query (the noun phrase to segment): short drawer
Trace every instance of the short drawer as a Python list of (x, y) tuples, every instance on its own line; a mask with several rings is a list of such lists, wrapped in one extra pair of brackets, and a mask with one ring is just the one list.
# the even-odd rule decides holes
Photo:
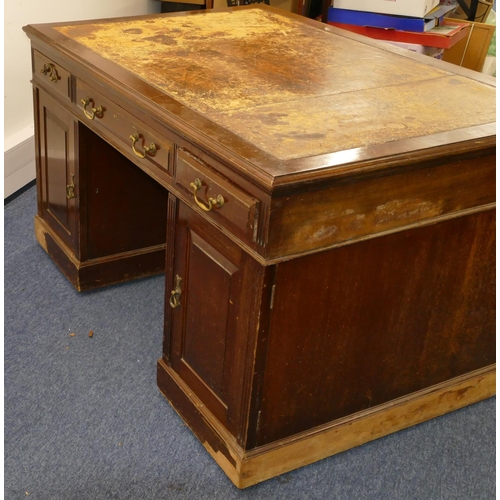
[(56, 92), (71, 101), (71, 73), (38, 51), (34, 50), (33, 54), (34, 70), (34, 78), (42, 83), (47, 88)]
[(76, 86), (76, 104), (80, 120), (91, 128), (95, 125), (104, 127), (116, 137), (120, 149), (130, 154), (146, 168), (160, 175), (165, 174), (170, 175), (173, 158), (173, 142), (167, 139), (118, 105), (81, 80), (77, 79)]
[(200, 159), (184, 149), (179, 149), (177, 153), (175, 180), (176, 186), (185, 192), (189, 193), (192, 198), (193, 204), (197, 206), (210, 217), (233, 232), (244, 236), (247, 240), (255, 242), (256, 238), (258, 216), (259, 200), (255, 199), (214, 171)]

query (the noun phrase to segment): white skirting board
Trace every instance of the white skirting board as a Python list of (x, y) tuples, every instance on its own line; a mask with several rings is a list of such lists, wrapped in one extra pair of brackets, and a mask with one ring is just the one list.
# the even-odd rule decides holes
[(4, 152), (4, 199), (23, 187), (30, 182), (36, 177), (34, 136), (31, 136), (8, 150)]

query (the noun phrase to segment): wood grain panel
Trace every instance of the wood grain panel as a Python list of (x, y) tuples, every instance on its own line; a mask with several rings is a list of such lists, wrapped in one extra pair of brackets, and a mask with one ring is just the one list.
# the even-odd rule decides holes
[[(225, 361), (227, 350), (227, 339), (228, 331), (227, 324), (231, 306), (236, 298), (231, 292), (239, 269), (219, 252), (195, 233), (191, 232), (189, 236), (189, 270), (187, 288), (190, 293), (189, 301), (186, 301), (186, 335), (184, 339), (183, 354), (183, 359), (191, 369), (197, 373), (220, 399), (225, 399), (224, 391)], [(217, 296), (217, 302), (206, 301), (206, 296)], [(201, 330), (206, 332), (203, 336), (196, 333)]]
[(84, 243), (86, 260), (159, 245), (166, 245), (166, 223), (168, 191), (143, 172), (111, 146), (86, 127), (80, 124), (79, 128), (80, 146), (80, 163), (84, 172), (85, 200)]
[(221, 423), (237, 435), (242, 424), (241, 408), (248, 397), (250, 379), (246, 373), (248, 363), (253, 363), (253, 358), (246, 355), (248, 347), (252, 343), (257, 332), (256, 319), (252, 314), (252, 308), (259, 295), (252, 293), (252, 282), (261, 280), (261, 271), (258, 265), (236, 245), (184, 204), (180, 202), (176, 227), (174, 263), (166, 285), (174, 290), (179, 276), (181, 291), (179, 305), (172, 309), (169, 303), (171, 295), (167, 287), (166, 300), (170, 324), (166, 324), (165, 335), (171, 337), (165, 344), (171, 351), (164, 353), (172, 367)]
[(399, 230), (422, 221), (428, 221), (457, 212), (494, 203), (496, 198), (496, 156), (491, 148), (471, 157), (461, 157), (442, 164), (416, 165), (402, 169), (395, 167), (390, 171), (358, 180), (352, 176), (325, 189), (294, 193), (275, 199), (271, 205), (270, 228), (267, 257), (276, 257), (297, 254), (338, 244), (388, 231)]
[(429, 226), (386, 236), (295, 260), (278, 265), (273, 314), (265, 374), (258, 443), (262, 445), (314, 426), (360, 411), (493, 363), (495, 355), (495, 212), (491, 210)]
[[(56, 233), (75, 254), (79, 255), (78, 242), (79, 234), (78, 227), (79, 215), (76, 209), (79, 198), (80, 188), (77, 156), (76, 133), (77, 123), (68, 111), (57, 104), (55, 100), (39, 88), (35, 94), (39, 122), (38, 126), (40, 131), (38, 149), (40, 153), (37, 157), (41, 199), (39, 202), (42, 216)], [(67, 189), (68, 185), (73, 185), (74, 197), (67, 198)]]

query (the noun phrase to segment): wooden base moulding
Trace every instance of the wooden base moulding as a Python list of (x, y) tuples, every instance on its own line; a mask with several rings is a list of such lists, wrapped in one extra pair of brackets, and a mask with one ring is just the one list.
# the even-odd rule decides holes
[(163, 273), (165, 266), (165, 245), (160, 245), (143, 249), (80, 262), (45, 221), (36, 215), (34, 221), (35, 234), (38, 242), (57, 265), (61, 271), (78, 291), (83, 291), (153, 275)]
[(247, 451), (243, 450), (167, 364), (161, 358), (158, 362), (158, 384), (162, 393), (186, 422), (213, 458), (237, 487), (242, 489), (349, 449), (480, 401), (495, 395), (496, 365), (492, 365), (375, 407), (329, 423), (274, 443)]

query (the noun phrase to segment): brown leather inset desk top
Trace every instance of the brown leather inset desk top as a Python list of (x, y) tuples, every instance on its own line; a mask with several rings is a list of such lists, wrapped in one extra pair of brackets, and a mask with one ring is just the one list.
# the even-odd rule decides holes
[[(55, 27), (59, 32), (130, 71), (165, 94), (241, 137), (263, 151), (281, 160), (306, 157), (434, 134), (495, 122), (495, 88), (380, 48), (371, 46), (276, 13), (256, 8), (243, 10), (214, 12), (185, 16), (162, 16), (151, 18), (90, 23)], [(162, 94), (155, 101), (162, 105)]]

